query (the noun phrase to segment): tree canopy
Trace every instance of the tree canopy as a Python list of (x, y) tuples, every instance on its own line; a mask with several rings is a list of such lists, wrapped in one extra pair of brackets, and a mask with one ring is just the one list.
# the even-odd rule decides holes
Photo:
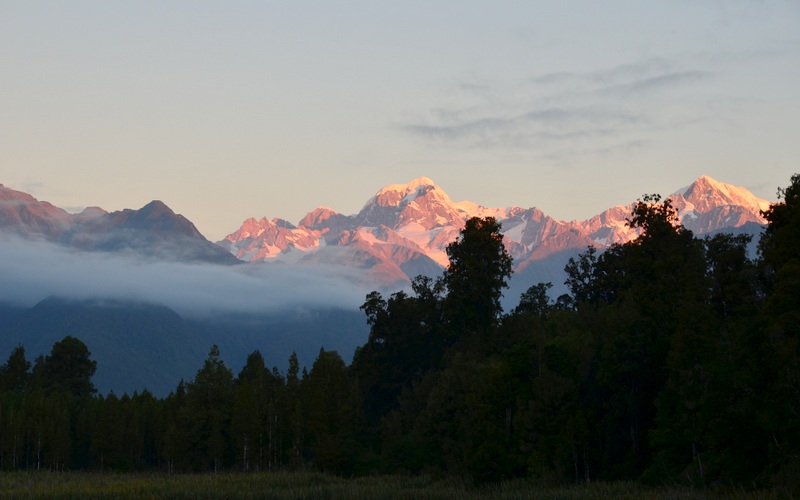
[(486, 329), (496, 320), (502, 311), (500, 300), (512, 272), (512, 259), (504, 247), (500, 224), (492, 217), (480, 218), (474, 217), (467, 220), (458, 240), (448, 245), (446, 249), (449, 260), (449, 264), (443, 276), (443, 282), (447, 289), (446, 309), (450, 316), (450, 319), (459, 330)]
[(68, 392), (78, 397), (93, 395), (96, 391), (91, 379), (96, 370), (97, 362), (91, 359), (91, 354), (86, 345), (80, 340), (72, 336), (68, 336), (54, 344), (49, 355), (37, 358), (33, 371), (33, 376), (35, 381), (48, 392)]
[(403, 473), (454, 474), (481, 482), (520, 477), (545, 484), (607, 480), (636, 480), (694, 488), (775, 489), (790, 496), (800, 494), (800, 390), (800, 269), (797, 237), (800, 233), (800, 176), (795, 175), (779, 202), (764, 213), (769, 225), (760, 239), (758, 260), (748, 258), (749, 235), (716, 234), (701, 240), (681, 225), (671, 200), (647, 194), (634, 206), (628, 224), (640, 233), (636, 240), (602, 249), (590, 248), (569, 261), (565, 269), (568, 294), (553, 301), (550, 283), (531, 284), (512, 311), (503, 314), (499, 300), (511, 274), (511, 260), (502, 244), (499, 224), (493, 219), (471, 219), (447, 251), (452, 263), (440, 278), (417, 277), (408, 288), (387, 296), (371, 291), (361, 307), (371, 331), (367, 342), (356, 351), (350, 367), (338, 353), (322, 349), (308, 372), (292, 353), (285, 373), (266, 367), (260, 352), (251, 353), (237, 377), (225, 364), (215, 345), (193, 379), (180, 383), (169, 397), (159, 400), (148, 394), (96, 396), (90, 382), (95, 366), (85, 345), (68, 336), (31, 367), (19, 346), (0, 368), (0, 468), (160, 470), (170, 471), (312, 469), (345, 474)]

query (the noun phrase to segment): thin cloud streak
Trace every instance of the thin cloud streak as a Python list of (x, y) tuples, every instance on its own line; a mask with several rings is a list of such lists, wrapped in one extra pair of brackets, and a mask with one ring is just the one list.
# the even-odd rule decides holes
[(668, 73), (642, 79), (628, 83), (615, 85), (598, 90), (598, 93), (605, 94), (614, 94), (621, 97), (636, 93), (637, 94), (674, 88), (686, 84), (691, 83), (710, 78), (715, 74), (708, 71), (683, 71), (679, 72)]
[[(689, 92), (693, 100), (704, 99), (693, 87), (718, 75), (714, 69), (694, 69), (689, 61), (679, 64), (666, 58), (655, 57), (590, 72), (555, 72), (537, 76), (517, 84), (497, 85), (490, 90), (485, 82), (474, 83), (497, 98), (487, 101), (472, 100), (471, 105), (453, 109), (438, 108), (429, 112), (427, 119), (410, 120), (396, 126), (401, 132), (436, 146), (500, 151), (504, 149), (527, 151), (546, 160), (565, 160), (571, 151), (581, 152), (575, 158), (614, 151), (623, 152), (631, 149), (620, 145), (640, 145), (650, 142), (654, 133), (697, 121), (699, 112), (706, 113), (707, 107), (689, 105), (685, 102), (673, 102), (677, 94), (673, 91)], [(460, 88), (472, 88), (472, 82), (462, 82)], [(566, 147), (562, 144), (566, 141), (576, 142)]]
[(474, 147), (531, 147), (538, 141), (568, 140), (580, 137), (593, 137), (604, 136), (621, 129), (647, 125), (647, 120), (641, 115), (592, 107), (551, 107), (546, 109), (529, 111), (525, 113), (507, 116), (499, 115), (467, 120), (452, 124), (417, 124), (399, 126), (406, 132), (445, 144), (456, 143), (461, 146)]
[(624, 64), (601, 70), (586, 72), (554, 72), (532, 78), (533, 83), (541, 85), (557, 85), (570, 82), (578, 82), (586, 84), (615, 84), (627, 80), (639, 80), (655, 74), (664, 74), (672, 71), (675, 64), (664, 58), (651, 58), (631, 63)]

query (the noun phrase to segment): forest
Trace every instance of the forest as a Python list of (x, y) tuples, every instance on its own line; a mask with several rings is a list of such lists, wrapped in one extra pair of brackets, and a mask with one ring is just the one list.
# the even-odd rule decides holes
[(768, 223), (758, 243), (758, 258), (748, 258), (749, 236), (720, 234), (700, 239), (683, 227), (669, 199), (647, 194), (638, 201), (627, 223), (641, 232), (638, 239), (600, 251), (590, 247), (566, 265), (568, 294), (551, 300), (549, 282), (532, 285), (513, 310), (504, 313), (499, 301), (513, 271), (496, 220), (473, 217), (446, 250), (451, 263), (440, 278), (417, 277), (408, 291), (368, 294), (362, 307), (371, 331), (349, 366), (337, 352), (321, 350), (311, 368), (301, 367), (293, 354), (285, 373), (267, 367), (260, 352), (253, 352), (238, 375), (224, 364), (215, 345), (193, 379), (180, 383), (168, 397), (158, 399), (148, 392), (99, 395), (90, 381), (96, 367), (85, 344), (72, 336), (54, 344), (49, 355), (29, 361), (19, 345), (0, 368), (0, 470), (162, 471), (166, 472), (315, 470), (346, 476), (398, 474), (470, 477), (477, 484), (523, 477), (546, 484), (633, 480), (647, 484), (730, 485), (745, 488), (779, 487), (800, 490), (800, 173), (763, 214)]

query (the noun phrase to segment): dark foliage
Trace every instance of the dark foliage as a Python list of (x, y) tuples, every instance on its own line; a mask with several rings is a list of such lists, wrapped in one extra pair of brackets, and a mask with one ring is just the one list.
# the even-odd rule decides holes
[(482, 482), (524, 476), (543, 483), (632, 480), (693, 486), (779, 487), (790, 496), (799, 493), (800, 449), (800, 258), (800, 176), (793, 176), (783, 200), (764, 214), (770, 224), (759, 244), (760, 260), (747, 260), (748, 237), (721, 234), (701, 240), (680, 225), (670, 200), (648, 194), (635, 206), (628, 224), (641, 232), (636, 240), (601, 251), (591, 248), (566, 266), (569, 295), (550, 300), (548, 283), (530, 286), (511, 313), (503, 314), (498, 301), (509, 277), (511, 263), (494, 219), (472, 219), (448, 250), (452, 264), (441, 279), (416, 278), (410, 292), (370, 293), (362, 307), (371, 331), (349, 368), (336, 352), (321, 350), (309, 372), (291, 355), (286, 373), (268, 369), (260, 352), (253, 352), (236, 378), (223, 362), (215, 345), (195, 377), (161, 400), (149, 394), (94, 396), (90, 381), (94, 366), (77, 339), (64, 339), (31, 369), (22, 348), (15, 349), (0, 370), (0, 467), (4, 469), (47, 468), (201, 470), (239, 469), (244, 471), (310, 468), (343, 474), (404, 473), (458, 474)]

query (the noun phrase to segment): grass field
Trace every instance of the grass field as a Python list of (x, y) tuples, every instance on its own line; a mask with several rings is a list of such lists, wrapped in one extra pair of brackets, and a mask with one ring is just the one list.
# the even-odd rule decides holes
[(523, 480), (478, 487), (458, 478), (434, 479), (427, 477), (382, 476), (348, 479), (316, 473), (304, 473), (202, 474), (191, 475), (90, 473), (70, 472), (10, 472), (0, 474), (0, 498), (205, 498), (346, 499), (455, 499), (459, 500), (482, 499), (573, 499), (590, 498), (657, 499), (721, 497), (732, 498), (782, 498), (778, 492), (750, 492), (732, 491), (711, 493), (679, 488), (650, 489), (634, 483), (594, 483), (586, 485), (541, 488)]

